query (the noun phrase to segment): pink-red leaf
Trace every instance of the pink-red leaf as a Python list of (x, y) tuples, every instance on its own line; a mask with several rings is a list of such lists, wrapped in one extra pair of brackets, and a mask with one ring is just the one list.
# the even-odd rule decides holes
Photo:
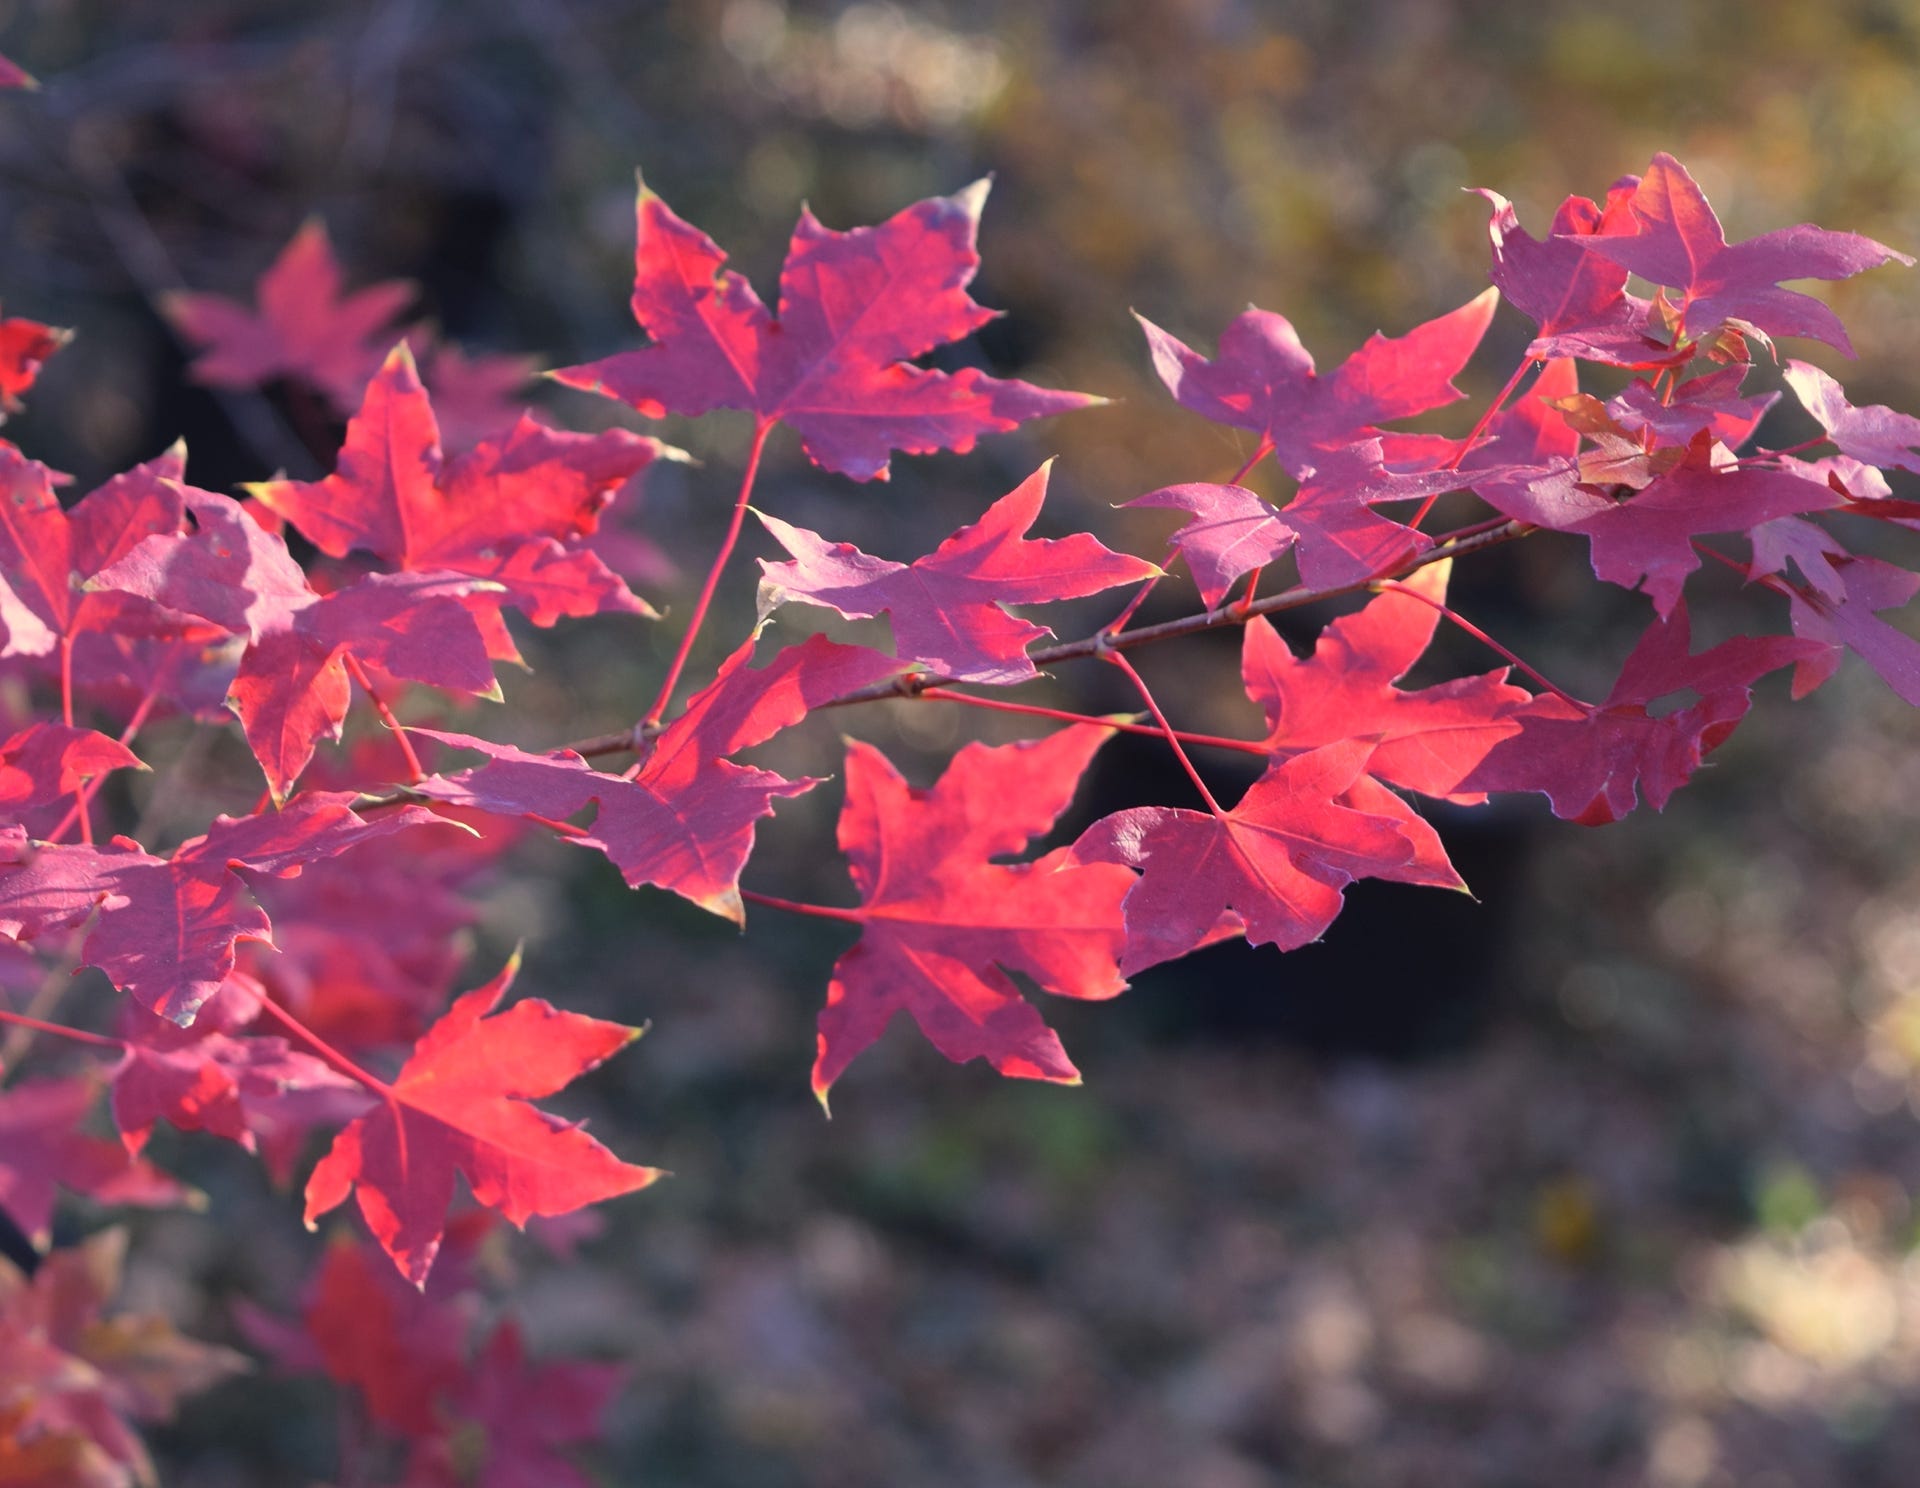
[(375, 1237), (410, 1281), (423, 1285), (438, 1252), (457, 1173), (464, 1175), (476, 1200), (520, 1226), (535, 1215), (556, 1215), (647, 1186), (659, 1171), (622, 1162), (583, 1130), (532, 1107), (531, 1100), (554, 1094), (637, 1038), (640, 1031), (559, 1010), (536, 998), (495, 1013), (514, 976), (517, 960), (491, 982), (461, 997), (419, 1042), (380, 1104), (344, 1128), (306, 1185), (306, 1215), (309, 1225), (354, 1194)]
[(940, 1053), (959, 1063), (981, 1056), (1004, 1075), (1077, 1084), (1079, 1077), (1057, 1038), (1007, 974), (1016, 971), (1054, 994), (1084, 999), (1110, 998), (1126, 988), (1117, 965), (1124, 938), (1120, 909), (1131, 875), (1107, 865), (1073, 866), (1060, 850), (1028, 863), (989, 862), (1024, 850), (1066, 810), (1085, 768), (1111, 731), (1080, 724), (1043, 739), (998, 746), (968, 744), (931, 789), (912, 789), (877, 749), (850, 742), (838, 839), (863, 902), (845, 914), (863, 925), (861, 940), (837, 961), (820, 1019), (812, 1088), (821, 1101), (852, 1060), (877, 1039), (897, 1013), (908, 1012)]
[[(1300, 660), (1264, 617), (1254, 617), (1243, 632), (1242, 676), (1248, 695), (1262, 708), (1268, 726), (1267, 744), (1279, 759), (1347, 740), (1371, 740), (1374, 746), (1365, 766), (1368, 776), (1431, 796), (1471, 805), (1485, 798), (1481, 792), (1463, 791), (1458, 786), (1496, 744), (1519, 730), (1509, 716), (1532, 696), (1505, 681), (1506, 669), (1409, 692), (1393, 686), (1423, 655), (1441, 618), (1436, 608), (1391, 589), (1357, 612), (1334, 621), (1321, 630), (1311, 657)], [(1445, 602), (1451, 560), (1417, 569), (1403, 584), (1437, 602)]]
[(1582, 247), (1657, 284), (1678, 290), (1681, 333), (1697, 340), (1727, 320), (1738, 320), (1770, 336), (1794, 335), (1821, 339), (1851, 357), (1854, 350), (1838, 317), (1817, 299), (1778, 287), (1781, 280), (1844, 279), (1892, 260), (1911, 265), (1914, 259), (1864, 236), (1799, 225), (1729, 245), (1719, 222), (1696, 182), (1678, 161), (1664, 152), (1657, 154), (1632, 196), (1631, 211), (1638, 224), (1637, 233), (1588, 235), (1576, 239)]
[(1218, 607), (1236, 579), (1279, 558), (1293, 545), (1296, 535), (1269, 503), (1248, 488), (1230, 484), (1192, 483), (1158, 489), (1125, 504), (1130, 507), (1156, 507), (1187, 511), (1189, 521), (1173, 535), (1172, 544), (1186, 561), (1202, 599), (1210, 609)]
[(537, 754), (463, 735), (417, 729), (425, 737), (487, 754), (488, 763), (450, 775), (435, 775), (411, 788), (430, 799), (499, 814), (561, 822), (596, 803), (599, 810), (592, 829), (569, 836), (578, 845), (602, 851), (632, 887), (649, 884), (671, 890), (716, 914), (744, 922), (737, 880), (752, 849), (756, 822), (772, 812), (774, 799), (805, 793), (817, 780), (789, 780), (771, 771), (731, 763), (725, 756), (759, 743), (831, 699), (898, 673), (900, 663), (866, 648), (838, 645), (818, 636), (779, 652), (765, 668), (751, 669), (751, 639), (729, 658), (716, 677), (653, 742), (632, 777), (597, 772), (571, 750)]
[(651, 339), (644, 348), (553, 373), (559, 381), (623, 400), (650, 417), (738, 408), (796, 429), (815, 463), (860, 480), (886, 477), (891, 452), (968, 451), (980, 434), (1008, 431), (1026, 420), (1083, 407), (1097, 400), (990, 377), (970, 368), (951, 374), (914, 367), (911, 359), (976, 330), (993, 316), (965, 293), (980, 263), (974, 243), (988, 185), (984, 180), (951, 197), (924, 199), (878, 226), (836, 233), (803, 211), (782, 270), (777, 321), (710, 238), (680, 218), (643, 184), (638, 194), (634, 317)]
[(1440, 407), (1463, 396), (1451, 381), (1474, 353), (1490, 321), (1499, 293), (1490, 289), (1458, 309), (1393, 339), (1376, 334), (1331, 373), (1321, 377), (1289, 320), (1258, 308), (1243, 312), (1223, 332), (1217, 357), (1212, 362), (1140, 316), (1160, 380), (1182, 405), (1216, 422), (1252, 431), (1271, 444), (1281, 465), (1296, 478), (1323, 461), (1323, 453), (1379, 434), (1373, 425)]
[(784, 564), (761, 560), (760, 616), (793, 599), (823, 605), (851, 619), (889, 614), (900, 661), (924, 666), (952, 679), (988, 683), (1016, 682), (1037, 675), (1025, 648), (1051, 631), (1008, 614), (1004, 605), (1079, 598), (1158, 574), (1155, 564), (1110, 550), (1088, 533), (1038, 540), (1026, 537), (1045, 500), (1050, 466), (1043, 466), (971, 525), (958, 530), (930, 554), (907, 565), (871, 557), (849, 544), (829, 544), (816, 534), (761, 514), (761, 521), (794, 557)]
[(1095, 822), (1069, 849), (1069, 860), (1085, 864), (1117, 864), (1141, 871), (1125, 899), (1126, 951), (1120, 966), (1126, 975), (1182, 955), (1216, 937), (1222, 921), (1242, 927), (1249, 942), (1291, 950), (1319, 938), (1341, 910), (1344, 886), (1360, 877), (1431, 879), (1429, 864), (1415, 865), (1416, 850), (1395, 819), (1340, 805), (1338, 799), (1362, 779), (1372, 745), (1351, 741), (1331, 744), (1274, 764), (1229, 812), (1216, 813), (1150, 806), (1123, 811)]

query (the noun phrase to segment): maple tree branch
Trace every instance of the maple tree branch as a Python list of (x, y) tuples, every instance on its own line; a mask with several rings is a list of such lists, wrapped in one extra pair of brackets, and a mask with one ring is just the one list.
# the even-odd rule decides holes
[[(1029, 654), (1036, 668), (1243, 623), (1255, 615), (1273, 614), (1364, 591), (1388, 577), (1403, 577), (1432, 563), (1498, 546), (1541, 530), (1517, 519), (1498, 517), (1471, 524), (1445, 535), (1435, 546), (1383, 574), (1319, 589), (1298, 585), (1253, 603), (1231, 602), (1199, 613), (1112, 634), (1104, 632), (1037, 650)], [(957, 680), (943, 674), (916, 672), (851, 692), (816, 705), (821, 708), (917, 697), (930, 688), (943, 687)], [(656, 721), (643, 721), (632, 728), (572, 742), (561, 747), (587, 758), (635, 751), (663, 727)]]
[(1225, 814), (1184, 749), (1176, 733), (1155, 700), (1144, 679), (1126, 658), (1118, 652), (1105, 652), (1102, 658), (1123, 671), (1134, 684), (1159, 726), (1159, 731), (1166, 739), (1186, 773), (1199, 792), (1212, 815), (1218, 820), (1225, 822)]
[(743, 900), (768, 907), (808, 916), (864, 925), (865, 917), (853, 910), (789, 900), (742, 888), (738, 892)]
[(658, 695), (643, 720), (643, 728), (658, 724), (665, 714), (728, 561), (738, 541), (766, 442), (774, 426), (774, 420), (763, 416), (757, 422), (727, 532), (707, 574), (685, 632), (678, 646)]
[(351, 676), (369, 699), (385, 726), (391, 731), (398, 743), (410, 773), (410, 783), (417, 783), (426, 778), (426, 773), (408, 738), (405, 730), (386, 702), (379, 696), (361, 662), (349, 651), (344, 653), (345, 664)]
[[(915, 695), (922, 700), (949, 701), (992, 710), (1046, 718), (1069, 723), (1095, 724), (1125, 733), (1162, 737), (1162, 730), (1157, 726), (1030, 704), (957, 692), (943, 687), (930, 687)], [(1176, 730), (1181, 743), (1222, 748), (1265, 756), (1271, 751), (1261, 742)]]

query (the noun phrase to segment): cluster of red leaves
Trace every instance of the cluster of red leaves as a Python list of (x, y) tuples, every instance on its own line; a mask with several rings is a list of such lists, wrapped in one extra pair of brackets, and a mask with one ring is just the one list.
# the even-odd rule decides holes
[[(1045, 466), (922, 557), (886, 560), (761, 512), (787, 559), (762, 561), (758, 625), (677, 709), (678, 684), (742, 526), (770, 432), (787, 425), (815, 464), (860, 480), (884, 479), (895, 452), (967, 451), (979, 436), (1100, 400), (913, 361), (991, 316), (969, 296), (984, 184), (845, 233), (801, 216), (771, 311), (708, 238), (641, 189), (633, 308), (645, 345), (554, 376), (655, 417), (741, 409), (754, 421), (731, 523), (655, 699), (624, 733), (536, 753), (465, 732), (401, 726), (392, 707), (409, 687), (495, 699), (494, 663), (520, 659), (502, 612), (539, 626), (606, 612), (657, 619), (592, 547), (602, 511), (668, 448), (625, 431), (588, 436), (488, 413), (380, 341), (407, 295), (393, 284), (348, 293), (320, 229), (304, 228), (260, 283), (257, 312), (201, 294), (171, 304), (209, 382), (303, 379), (353, 415), (332, 476), (254, 485), (245, 501), (190, 486), (178, 448), (64, 505), (57, 475), (0, 440), (0, 649), (61, 711), (22, 722), (0, 752), (0, 933), (53, 972), (29, 1012), (0, 1011), (14, 1041), (64, 1031), (93, 1063), (0, 1091), (0, 1209), (44, 1247), (58, 1185), (106, 1203), (173, 1203), (187, 1195), (141, 1155), (158, 1122), (234, 1140), (289, 1177), (319, 1133), (332, 1133), (305, 1186), (309, 1225), (353, 1199), (375, 1244), (331, 1247), (298, 1325), (255, 1326), (286, 1366), (329, 1373), (404, 1447), (406, 1484), (579, 1482), (559, 1451), (589, 1437), (618, 1376), (590, 1365), (530, 1366), (511, 1322), (478, 1341), (442, 1251), (461, 1178), (479, 1209), (454, 1215), (454, 1258), (477, 1224), (567, 1215), (656, 1178), (537, 1106), (629, 1043), (633, 1029), (508, 996), (517, 966), (453, 1000), (466, 879), (490, 864), (518, 829), (542, 828), (607, 857), (630, 886), (663, 888), (742, 925), (751, 899), (859, 927), (828, 982), (812, 1076), (819, 1099), (903, 1010), (948, 1058), (1058, 1082), (1078, 1072), (1014, 977), (1060, 997), (1112, 998), (1135, 973), (1230, 935), (1291, 950), (1324, 934), (1356, 879), (1465, 887), (1411, 796), (1474, 807), (1494, 792), (1538, 792), (1560, 817), (1597, 824), (1667, 800), (1747, 714), (1757, 680), (1784, 667), (1804, 694), (1854, 649), (1906, 699), (1920, 703), (1920, 646), (1879, 616), (1920, 589), (1920, 575), (1849, 548), (1835, 520), (1920, 526), (1883, 471), (1920, 471), (1920, 419), (1851, 401), (1828, 373), (1791, 361), (1783, 374), (1832, 452), (1741, 451), (1779, 394), (1743, 392), (1755, 347), (1802, 335), (1851, 351), (1832, 311), (1779, 281), (1847, 276), (1901, 255), (1861, 237), (1802, 226), (1730, 246), (1693, 179), (1667, 155), (1596, 202), (1571, 197), (1539, 240), (1490, 192), (1494, 289), (1398, 338), (1377, 335), (1324, 375), (1283, 316), (1253, 309), (1227, 327), (1212, 358), (1143, 321), (1154, 366), (1179, 404), (1258, 441), (1240, 477), (1161, 488), (1130, 503), (1183, 514), (1162, 564), (1111, 549), (1089, 533), (1041, 538)], [(1601, 702), (1585, 702), (1523, 666), (1403, 688), (1447, 616), (1452, 559), (1540, 531), (1584, 537), (1597, 578), (1647, 595), (1651, 621)], [(880, 697), (961, 700), (1066, 722), (1042, 738), (961, 749), (932, 787), (914, 788), (873, 745), (848, 744), (838, 836), (859, 903), (797, 904), (742, 889), (759, 821), (820, 783), (737, 758), (822, 709)], [(265, 777), (262, 802), (162, 854), (126, 836), (95, 840), (95, 794), (158, 710), (214, 719), (224, 701)], [(154, 1414), (170, 1395), (66, 1398), (64, 1363), (0, 1374), (0, 1453), (105, 1463), (88, 1482), (138, 1481), (144, 1468), (124, 1419)], [(1247, 737), (1188, 735), (1169, 722), (1126, 653), (1147, 642), (1240, 625)], [(1134, 805), (1037, 857), (1100, 746), (1121, 728), (1161, 737), (1192, 779), (1195, 803)], [(1538, 326), (1524, 362), (1464, 439), (1385, 427), (1450, 403), (1502, 295)], [(1694, 654), (1684, 593), (1707, 556), (1782, 599), (1789, 634), (1741, 635)], [(1009, 687), (1076, 657), (1115, 665), (1140, 692), (1140, 715), (1095, 719), (955, 688)], [(797, 603), (890, 623), (892, 654), (816, 637), (755, 654), (769, 617)], [(1051, 633), (1010, 609), (1127, 586), (1133, 598), (1103, 631), (1034, 651)], [(340, 736), (356, 686), (391, 732), (346, 778), (302, 785), (321, 739)], [(52, 1022), (68, 972), (95, 967), (126, 997), (110, 1031)], [(0, 327), (0, 395), (17, 399), (61, 334), (14, 321)], [(1297, 656), (1265, 616), (1343, 594), (1372, 593)], [(1139, 601), (1184, 561), (1204, 611), (1129, 629)], [(1265, 772), (1231, 805), (1217, 800), (1191, 750), (1251, 753)], [(1422, 527), (1440, 496), (1471, 492), (1492, 514), (1435, 537)], [(1237, 482), (1269, 455), (1293, 491), (1280, 505)], [(414, 748), (425, 741), (481, 760), (429, 773)], [(1579, 362), (1611, 369), (1612, 396), (1581, 392)], [(104, 1091), (119, 1141), (82, 1129)], [(1299, 583), (1261, 596), (1266, 570), (1291, 564)], [(226, 1367), (188, 1347), (179, 1378)], [(286, 545), (290, 527), (319, 554), (304, 568)], [(1659, 286), (1652, 300), (1626, 293), (1630, 272)]]

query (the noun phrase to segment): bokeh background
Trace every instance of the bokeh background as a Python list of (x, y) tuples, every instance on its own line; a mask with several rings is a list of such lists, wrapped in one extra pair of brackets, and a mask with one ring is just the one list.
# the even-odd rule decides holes
[[(1920, 724), (1873, 676), (1854, 666), (1803, 705), (1766, 688), (1755, 718), (1669, 810), (1596, 831), (1554, 822), (1532, 798), (1438, 818), (1481, 902), (1363, 883), (1324, 944), (1287, 957), (1227, 949), (1144, 978), (1116, 1005), (1047, 1007), (1088, 1079), (1079, 1091), (1026, 1086), (946, 1064), (901, 1027), (843, 1080), (828, 1124), (805, 1089), (813, 1017), (842, 936), (758, 911), (746, 938), (573, 852), (536, 848), (486, 886), (470, 981), (525, 937), (527, 991), (655, 1029), (574, 1104), (618, 1151), (679, 1176), (617, 1206), (569, 1263), (516, 1246), (512, 1300), (540, 1349), (628, 1360), (634, 1373), (596, 1467), (607, 1483), (740, 1488), (1401, 1488), (1406, 1485), (1896, 1488), (1920, 1474)], [(824, 476), (776, 441), (759, 504), (878, 553), (911, 557), (1057, 453), (1055, 518), (1153, 554), (1168, 524), (1107, 509), (1167, 481), (1225, 478), (1247, 449), (1172, 404), (1153, 382), (1129, 306), (1204, 347), (1247, 301), (1286, 313), (1329, 366), (1377, 326), (1398, 333), (1485, 285), (1483, 185), (1512, 197), (1529, 227), (1668, 148), (1700, 178), (1735, 238), (1802, 220), (1920, 246), (1920, 5), (1913, 0), (1412, 0), (856, 3), (761, 0), (385, 0), (357, 3), (0, 3), (0, 46), (45, 83), (0, 108), (0, 286), (8, 311), (78, 328), (8, 435), (88, 486), (185, 433), (199, 485), (323, 470), (331, 447), (277, 393), (253, 407), (191, 389), (153, 297), (178, 286), (242, 295), (304, 218), (322, 215), (355, 282), (414, 277), (428, 313), (464, 345), (568, 364), (627, 346), (634, 169), (769, 291), (798, 202), (844, 228), (993, 172), (978, 297), (1010, 312), (958, 358), (1123, 401), (952, 457), (901, 460), (884, 488)], [(285, 1310), (318, 1244), (245, 1157), (207, 1142), (160, 1148), (213, 1194), (216, 1215), (140, 1219), (129, 1297), (229, 1340), (236, 1296)], [(1591, 583), (1582, 545), (1534, 540), (1457, 575), (1461, 606), (1578, 692), (1604, 689), (1646, 607)], [(167, 1482), (215, 1488), (336, 1480), (330, 1393), (266, 1376), (206, 1395), (158, 1439)], [(534, 667), (480, 730), (543, 746), (630, 721), (676, 632), (618, 620), (528, 639)], [(652, 427), (703, 462), (654, 475), (638, 526), (677, 570), (646, 590), (684, 610), (725, 518), (745, 425), (724, 417)], [(1892, 268), (1831, 290), (1861, 353), (1844, 373), (1854, 400), (1920, 408), (1920, 278)], [(1023, 732), (929, 703), (816, 724), (781, 762), (829, 773), (842, 727), (880, 743), (924, 784), (962, 738)], [(836, 789), (782, 807), (748, 881), (798, 898), (846, 895), (827, 857)], [(1198, 642), (1142, 662), (1191, 728), (1246, 729), (1231, 643)], [(179, 762), (150, 813), (177, 835), (254, 794), (244, 754), (219, 744)], [(1114, 747), (1082, 814), (1180, 790), (1154, 749)], [(1530, 329), (1504, 310), (1464, 383), (1482, 400), (1504, 380)], [(743, 560), (723, 590), (709, 660), (745, 631), (754, 577)], [(1760, 612), (1707, 576), (1700, 628), (1727, 630)], [(552, 388), (534, 395), (557, 421), (593, 428), (619, 411)], [(1127, 705), (1102, 677), (1063, 677), (1048, 697), (1088, 708)], [(1492, 663), (1447, 637), (1439, 670)]]

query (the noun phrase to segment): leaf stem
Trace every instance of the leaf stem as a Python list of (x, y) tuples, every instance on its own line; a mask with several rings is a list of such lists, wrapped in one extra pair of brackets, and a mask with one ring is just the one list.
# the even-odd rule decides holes
[(379, 696), (363, 666), (350, 650), (343, 653), (347, 670), (371, 702), (381, 720), (397, 741), (410, 774), (408, 783), (420, 783), (427, 775), (403, 727), (386, 702)]
[(1159, 728), (1213, 816), (1224, 823), (1227, 817), (1182, 746), (1179, 736), (1169, 723), (1140, 674), (1122, 654), (1116, 651), (1102, 652), (1103, 658), (1119, 668), (1130, 678), (1158, 724)]
[(686, 630), (678, 646), (658, 695), (643, 721), (643, 727), (657, 724), (664, 716), (710, 605), (722, 574), (739, 537), (765, 445), (774, 425), (773, 419), (762, 417), (756, 424), (728, 529), (704, 581)]
[(271, 997), (261, 997), (259, 1005), (262, 1011), (334, 1069), (363, 1085), (391, 1105), (397, 1104), (397, 1094), (392, 1086), (373, 1075), (322, 1038)]
[[(75, 725), (74, 693), (72, 663), (73, 651), (73, 636), (69, 633), (62, 633), (59, 644), (59, 657), (62, 715), (64, 725), (70, 729)], [(74, 810), (78, 815), (82, 842), (91, 846), (94, 840), (90, 820), (89, 798), (83, 787), (75, 790), (76, 801)]]
[(742, 888), (739, 892), (742, 900), (798, 914), (850, 923), (865, 924), (865, 917), (855, 910), (793, 901)]
[(1397, 580), (1379, 580), (1372, 586), (1378, 590), (1394, 592), (1416, 600), (1435, 610), (1465, 632), (1481, 642), (1550, 692), (1570, 704), (1590, 713), (1596, 711), (1595, 705), (1584, 702), (1567, 692), (1479, 627), (1443, 603)]
[[(56, 1035), (90, 1046), (123, 1050), (127, 1047), (125, 1041), (80, 1030), (29, 1016), (0, 1009), (0, 1022), (33, 1032)], [(17, 1060), (18, 1055), (10, 1052), (10, 1060)]]
[[(149, 717), (161, 691), (174, 669), (174, 658), (170, 656), (158, 668), (143, 697), (117, 740), (123, 746), (130, 746)], [(79, 818), (90, 809), (91, 802), (105, 783), (108, 775), (102, 774), (87, 781), (80, 793), (80, 798), (47, 838), (49, 842), (58, 843)]]
[[(1441, 468), (1445, 470), (1456, 470), (1512, 395), (1527, 372), (1539, 364), (1535, 359), (1527, 358), (1522, 360), (1461, 443), (1451, 458)], [(1407, 525), (1417, 529), (1430, 512), (1442, 492), (1429, 495)]]

